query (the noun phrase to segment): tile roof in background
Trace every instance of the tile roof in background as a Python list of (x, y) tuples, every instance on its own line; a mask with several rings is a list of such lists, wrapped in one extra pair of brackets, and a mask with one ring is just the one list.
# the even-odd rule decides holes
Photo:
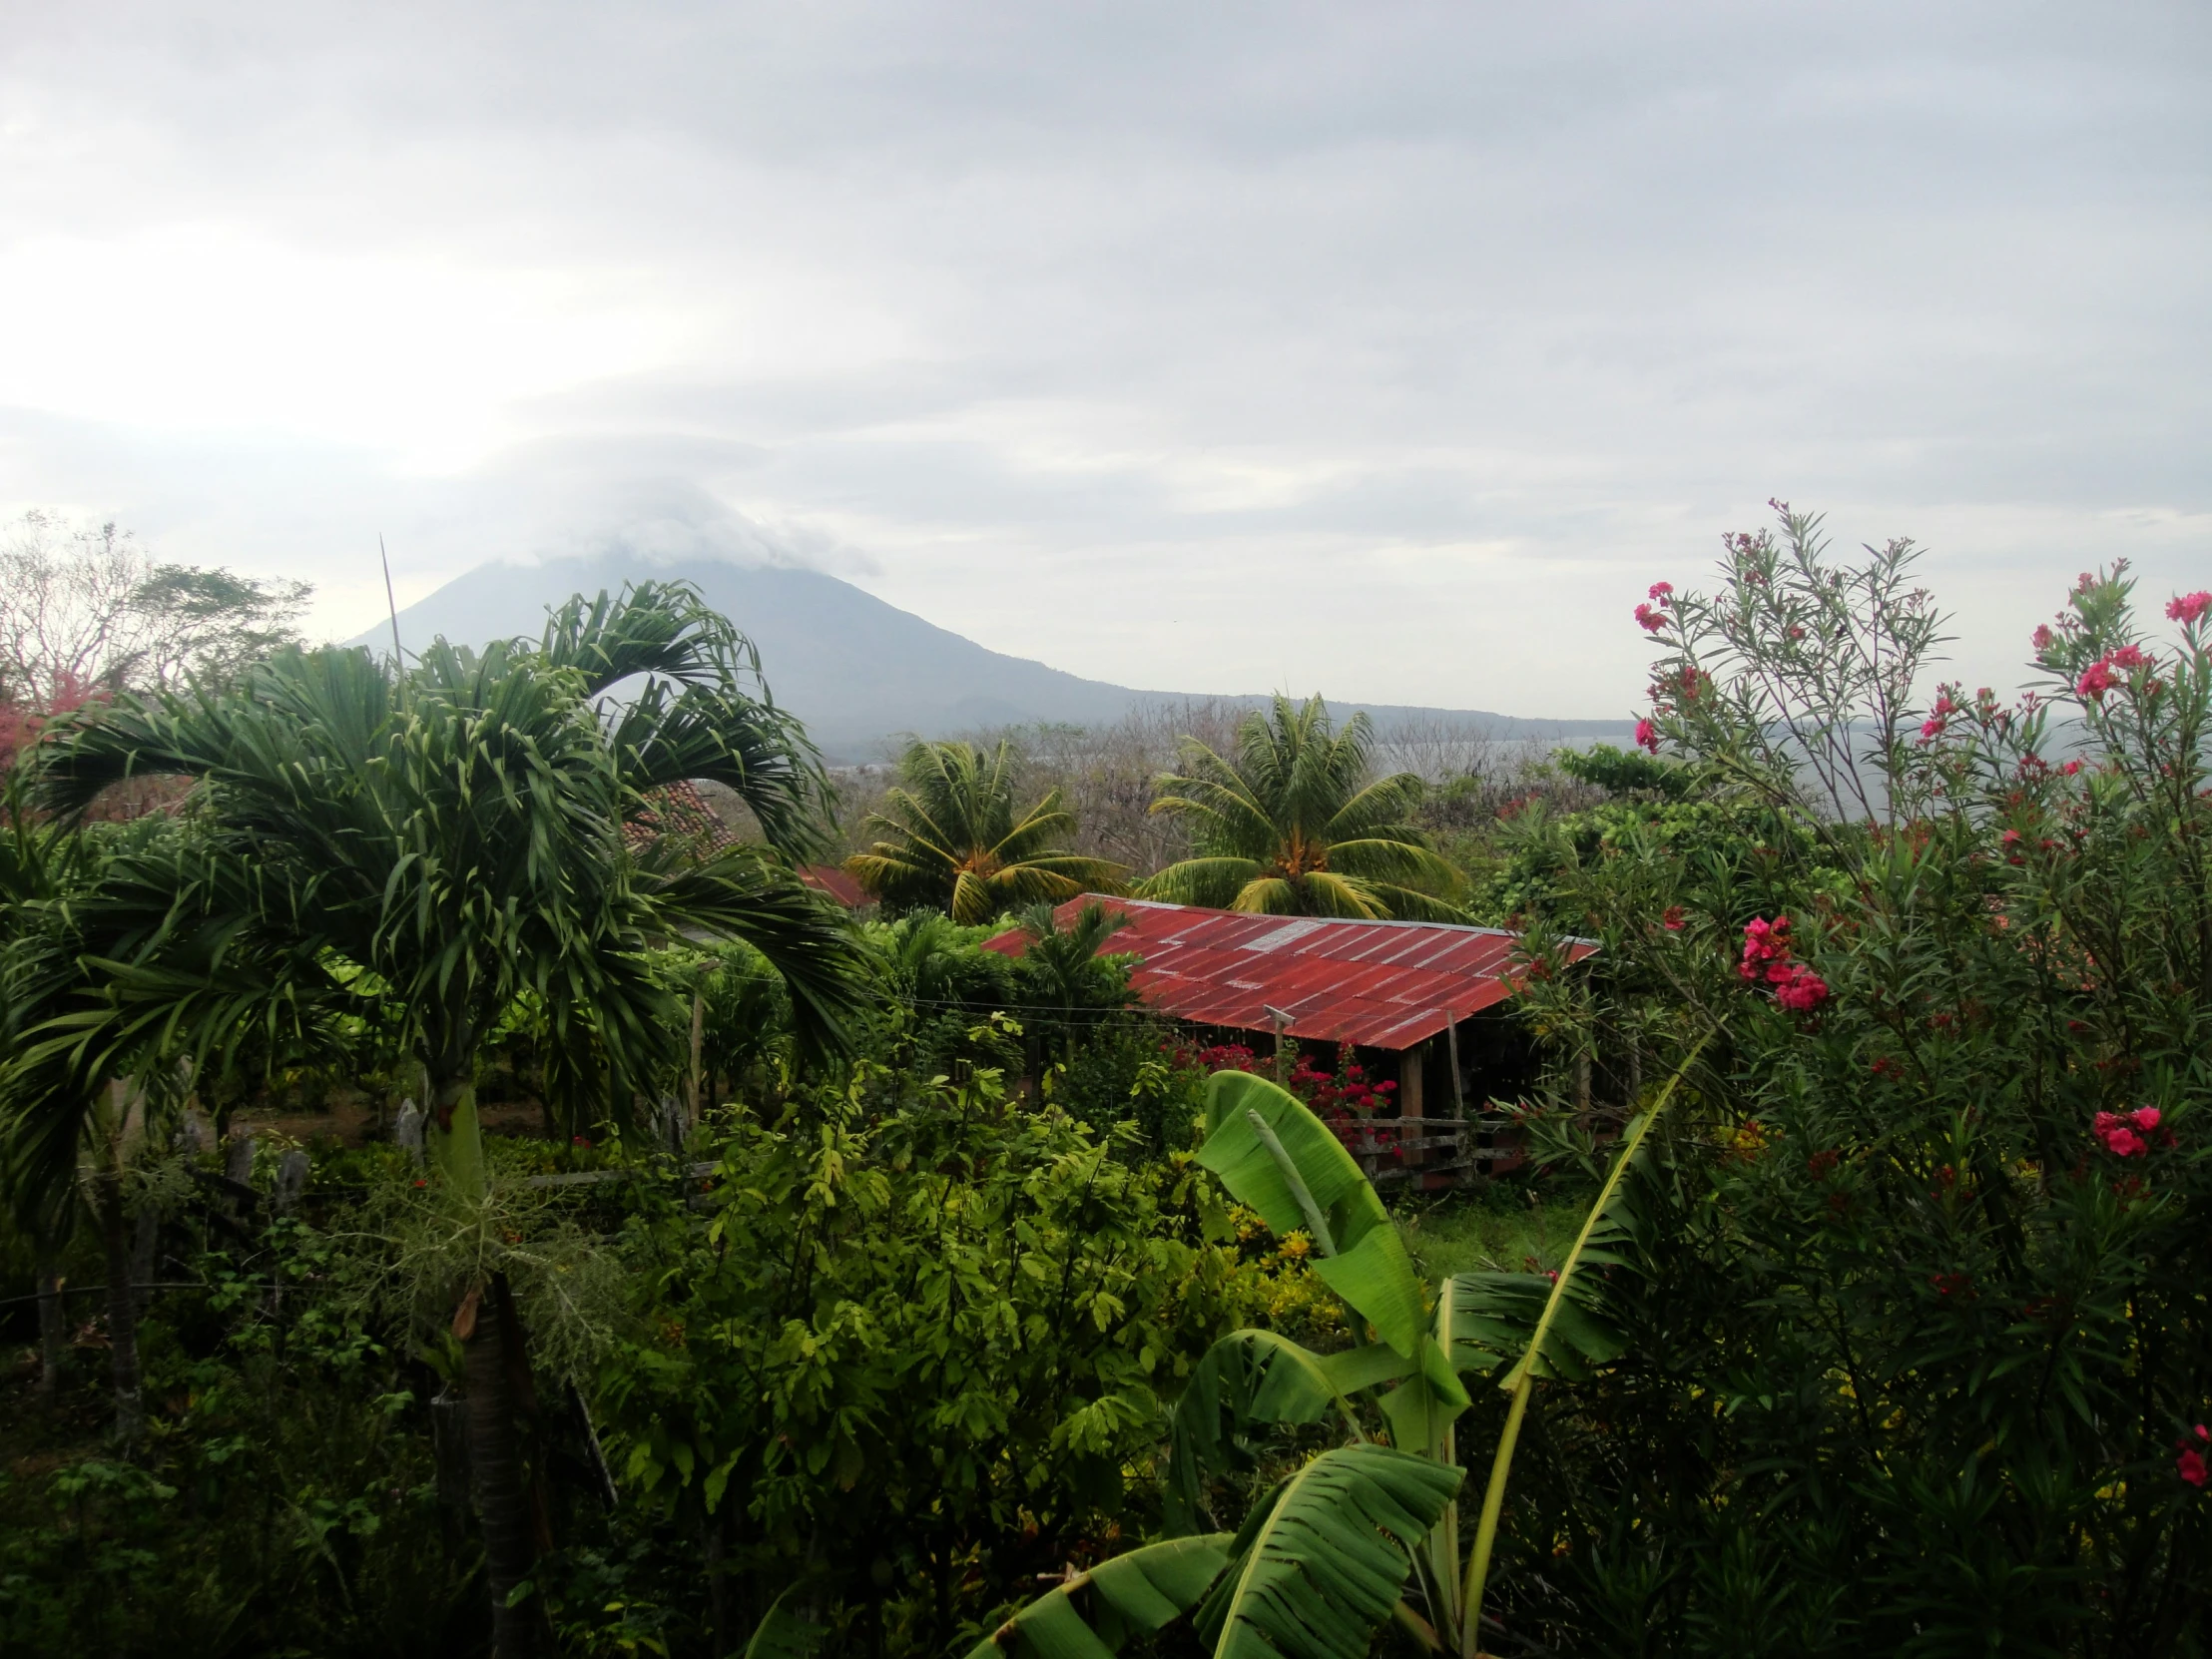
[[(1423, 922), (1382, 922), (1250, 914), (1126, 898), (1085, 896), (1063, 903), (1056, 913), (1064, 926), (1094, 900), (1130, 916), (1103, 948), (1143, 957), (1131, 980), (1145, 1004), (1174, 1018), (1200, 1024), (1271, 1032), (1270, 1004), (1292, 1016), (1288, 1031), (1296, 1037), (1396, 1049), (1412, 1046), (1509, 995), (1507, 971), (1520, 936), (1505, 930)], [(1019, 956), (1027, 937), (1016, 929), (987, 941), (986, 948)], [(1597, 946), (1579, 941), (1569, 946), (1570, 960), (1582, 960)]]
[(635, 850), (653, 841), (671, 836), (691, 844), (696, 855), (705, 857), (737, 843), (742, 837), (715, 813), (693, 783), (680, 781), (645, 793), (645, 815), (623, 827), (624, 839)]

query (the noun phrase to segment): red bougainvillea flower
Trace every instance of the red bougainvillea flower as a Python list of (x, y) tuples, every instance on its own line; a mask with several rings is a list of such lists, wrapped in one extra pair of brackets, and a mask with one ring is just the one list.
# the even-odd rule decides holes
[(1663, 926), (1669, 931), (1681, 931), (1685, 924), (1685, 915), (1683, 907), (1679, 905), (1670, 905), (1665, 909), (1662, 919)]
[(1656, 632), (1665, 626), (1666, 619), (1661, 611), (1648, 604), (1640, 604), (1635, 607), (1634, 617), (1639, 626), (1650, 632)]
[(2190, 624), (2198, 622), (2212, 605), (2212, 592), (2199, 591), (2190, 594), (2178, 596), (2168, 602), (2165, 613), (2168, 619)]
[(1653, 721), (1648, 718), (1642, 718), (1636, 724), (1634, 741), (1638, 747), (1645, 749), (1654, 755), (1658, 753), (1660, 745), (1658, 731)]

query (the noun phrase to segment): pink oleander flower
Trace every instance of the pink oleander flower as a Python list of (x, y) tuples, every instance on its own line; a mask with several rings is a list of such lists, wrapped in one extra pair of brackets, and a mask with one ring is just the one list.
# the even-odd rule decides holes
[(1663, 913), (1662, 924), (1668, 931), (1681, 931), (1685, 924), (1685, 912), (1681, 905), (1669, 905)]
[(1830, 996), (1830, 988), (1820, 976), (1809, 968), (1801, 967), (1795, 969), (1790, 979), (1777, 990), (1777, 1001), (1781, 1006), (1794, 1012), (1809, 1013), (1821, 1006)]
[(1772, 922), (1762, 917), (1755, 917), (1744, 925), (1744, 956), (1745, 960), (1766, 960), (1778, 954), (1778, 933), (1787, 932), (1787, 917)]
[(1740, 976), (1748, 983), (1759, 983), (1772, 977), (1766, 964), (1782, 965), (1790, 952), (1788, 917), (1777, 917), (1771, 922), (1765, 918), (1755, 918), (1745, 925), (1743, 946), (1739, 966)]
[(2137, 645), (2131, 643), (2109, 653), (2106, 660), (2111, 667), (2132, 670), (2146, 666), (2149, 660)]
[(2080, 677), (2075, 688), (2078, 694), (2086, 698), (2099, 699), (2115, 682), (2108, 662), (2101, 659), (2088, 667)]
[(1945, 720), (1940, 716), (1932, 716), (1921, 725), (1921, 741), (1925, 744), (1933, 741), (1941, 735), (1945, 729)]
[(2120, 1158), (2142, 1155), (2151, 1145), (2146, 1135), (2157, 1128), (2159, 1117), (2157, 1108), (2143, 1108), (2124, 1116), (2110, 1112), (2098, 1112), (2093, 1119), (2093, 1133), (2108, 1151)]
[(1656, 632), (1665, 626), (1665, 618), (1661, 611), (1648, 604), (1640, 604), (1635, 607), (1634, 617), (1639, 626), (1647, 631)]
[(2176, 1460), (2176, 1474), (2186, 1483), (2200, 1489), (2206, 1487), (2208, 1475), (2207, 1461), (2203, 1453), (2194, 1447), (2187, 1447), (2178, 1453)]
[(1652, 755), (1657, 755), (1660, 747), (1659, 735), (1655, 723), (1647, 718), (1639, 720), (1636, 725), (1634, 741), (1638, 747), (1648, 750)]
[(2178, 596), (2168, 602), (2165, 613), (2168, 619), (2190, 624), (2198, 622), (2212, 605), (2212, 592), (2199, 591), (2190, 594)]
[(2038, 653), (2046, 652), (2054, 643), (2055, 637), (2051, 628), (2047, 625), (2040, 625), (2035, 629), (2031, 643)]
[(2082, 769), (2082, 763), (2077, 760), (2068, 760), (2058, 769), (2061, 775), (2069, 778), (2078, 775)]
[(1647, 598), (1663, 607), (1670, 603), (1670, 597), (1673, 590), (1671, 584), (1665, 581), (1660, 581), (1653, 584), (1648, 592)]

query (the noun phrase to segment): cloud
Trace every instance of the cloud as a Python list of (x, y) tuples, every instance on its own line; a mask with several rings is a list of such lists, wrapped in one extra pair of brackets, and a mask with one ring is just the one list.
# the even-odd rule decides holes
[(1642, 642), (1624, 616), (1654, 572), (1694, 580), (1722, 531), (1760, 521), (1769, 494), (1829, 508), (1841, 540), (1920, 536), (1936, 586), (1961, 611), (1960, 672), (2009, 684), (2021, 637), (2081, 565), (2126, 553), (2151, 581), (2201, 585), (2212, 550), (2200, 441), (2208, 406), (2212, 17), (2189, 5), (1871, 5), (1250, 6), (920, 4), (178, 8), (88, 1), (15, 19), (0, 66), (0, 313), (38, 319), (24, 349), (0, 355), (0, 499), (120, 514), (167, 554), (294, 570), (323, 583), (328, 626), (348, 633), (382, 607), (370, 560), (381, 529), (407, 598), (476, 562), (604, 547), (816, 563), (992, 646), (1121, 683), (1324, 687), (1337, 696), (1573, 716), (1617, 714), (1642, 688)]

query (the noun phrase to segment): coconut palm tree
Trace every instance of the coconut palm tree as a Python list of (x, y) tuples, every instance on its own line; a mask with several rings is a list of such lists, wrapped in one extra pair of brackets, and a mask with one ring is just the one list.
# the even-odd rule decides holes
[[(38, 765), (42, 805), (66, 824), (120, 779), (179, 774), (197, 785), (186, 826), (112, 861), (70, 912), (93, 981), (27, 1037), (0, 1083), (7, 1176), (20, 1209), (51, 1214), (67, 1188), (104, 1084), (160, 1054), (204, 1061), (246, 1042), (312, 1051), (320, 1025), (338, 1008), (395, 1007), (428, 1086), (441, 1202), (485, 1236), (456, 1300), (498, 1656), (513, 1659), (537, 1645), (535, 1614), (506, 1605), (535, 1556), (513, 1425), (521, 1337), (491, 1207), (473, 1083), (478, 1054), (504, 1011), (527, 998), (547, 1034), (550, 1079), (572, 1110), (624, 1115), (634, 1096), (677, 1063), (688, 1012), (651, 968), (649, 948), (683, 933), (748, 942), (783, 976), (801, 1043), (834, 1049), (860, 1000), (865, 958), (843, 912), (800, 883), (791, 860), (817, 850), (827, 786), (805, 733), (767, 697), (752, 646), (685, 584), (646, 584), (557, 611), (540, 641), (497, 643), (480, 655), (437, 642), (409, 669), (357, 649), (280, 653), (231, 691), (128, 699), (81, 719)], [(728, 784), (749, 806), (770, 841), (683, 866), (629, 850), (623, 829), (650, 814), (650, 791), (696, 778)], [(619, 709), (604, 698), (619, 682), (633, 688)]]
[(1464, 880), (1408, 821), (1423, 787), (1412, 773), (1368, 780), (1375, 733), (1368, 715), (1359, 713), (1337, 734), (1320, 696), (1299, 707), (1278, 694), (1269, 709), (1252, 711), (1239, 725), (1234, 761), (1193, 739), (1184, 740), (1181, 773), (1161, 777), (1151, 811), (1182, 816), (1189, 828), (1195, 855), (1164, 868), (1141, 887), (1147, 897), (1247, 911), (1348, 917), (1455, 920)]
[(863, 828), (884, 837), (845, 861), (845, 868), (871, 896), (892, 907), (941, 909), (963, 925), (984, 923), (1011, 907), (1034, 902), (1059, 902), (1085, 891), (1119, 892), (1128, 872), (1122, 865), (1065, 849), (1076, 824), (1055, 789), (1022, 814), (1015, 811), (1010, 747), (1002, 741), (988, 757), (964, 742), (915, 742), (900, 757), (898, 782)]

